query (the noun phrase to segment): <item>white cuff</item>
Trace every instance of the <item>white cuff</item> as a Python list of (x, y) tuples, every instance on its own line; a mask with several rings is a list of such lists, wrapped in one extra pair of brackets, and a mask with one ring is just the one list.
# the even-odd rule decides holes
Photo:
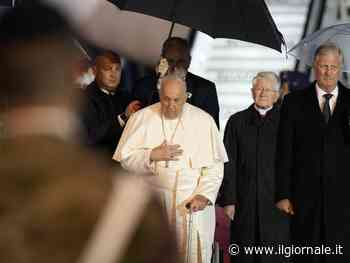
[(151, 155), (152, 149), (148, 149), (147, 151), (146, 149), (145, 156), (145, 168), (153, 173), (155, 172), (156, 162), (151, 160)]
[(125, 123), (120, 116), (121, 114), (117, 116), (117, 119), (121, 127), (124, 127), (125, 125)]

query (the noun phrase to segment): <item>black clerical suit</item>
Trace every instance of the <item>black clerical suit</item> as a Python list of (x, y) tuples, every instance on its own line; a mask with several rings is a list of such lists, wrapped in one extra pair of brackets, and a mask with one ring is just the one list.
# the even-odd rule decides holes
[(86, 133), (86, 137), (87, 144), (91, 146), (96, 150), (108, 155), (106, 156), (111, 159), (121, 136), (123, 128), (118, 119), (118, 115), (124, 113), (127, 106), (131, 100), (130, 96), (125, 92), (118, 89), (113, 93), (108, 94), (100, 89), (95, 81), (86, 88), (86, 100), (87, 98), (86, 106), (83, 112), (83, 123)]
[(291, 229), (292, 241), (298, 245), (320, 246), (322, 244), (331, 245), (333, 250), (337, 244), (343, 246), (345, 255), (299, 256), (294, 261), (299, 263), (350, 262), (349, 254), (350, 228), (350, 192), (349, 188), (350, 182), (349, 162), (350, 154), (350, 91), (338, 82), (339, 91), (335, 108), (327, 125), (319, 105), (315, 84), (314, 82), (308, 89), (286, 95), (281, 111), (281, 118), (277, 145), (276, 178), (276, 186), (277, 201), (288, 198), (294, 207), (295, 216), (291, 216)]
[[(210, 114), (214, 119), (219, 128), (219, 106), (216, 88), (214, 83), (188, 72), (186, 77), (187, 91), (190, 95), (187, 101), (191, 104), (200, 108)], [(159, 97), (157, 85), (158, 79), (155, 73), (151, 75), (147, 76), (138, 81), (133, 91), (133, 95), (134, 99), (142, 102), (143, 106), (147, 106), (157, 102), (159, 102)]]
[[(231, 116), (225, 128), (224, 142), (229, 158), (229, 162), (225, 163), (224, 172), (224, 177), (218, 201), (221, 206), (234, 205), (236, 209), (234, 219), (231, 223), (231, 243), (248, 246), (257, 245), (269, 245), (277, 247), (288, 240), (288, 217), (277, 209), (274, 198), (275, 182), (275, 154), (276, 136), (279, 119), (279, 111), (277, 106), (268, 111), (265, 116), (261, 116), (253, 105), (247, 109)], [(267, 262), (265, 263), (286, 262), (281, 256), (269, 256), (245, 255), (241, 252), (239, 255), (232, 257), (232, 262), (250, 263)]]

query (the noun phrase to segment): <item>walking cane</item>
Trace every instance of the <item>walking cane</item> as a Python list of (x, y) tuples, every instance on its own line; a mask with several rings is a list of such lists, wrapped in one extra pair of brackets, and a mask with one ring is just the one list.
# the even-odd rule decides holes
[(189, 211), (189, 222), (188, 226), (187, 241), (187, 248), (186, 263), (190, 263), (190, 255), (192, 248), (192, 230), (193, 218), (193, 214), (191, 210), (191, 204), (187, 202), (186, 207)]

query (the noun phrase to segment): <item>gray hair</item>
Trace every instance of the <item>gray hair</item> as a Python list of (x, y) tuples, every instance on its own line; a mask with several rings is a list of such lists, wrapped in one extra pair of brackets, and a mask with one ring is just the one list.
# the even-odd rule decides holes
[(265, 72), (260, 72), (254, 77), (252, 81), (253, 85), (255, 85), (256, 81), (259, 79), (266, 79), (273, 82), (272, 88), (276, 91), (279, 91), (280, 89), (280, 79), (278, 75), (276, 73), (268, 71), (263, 71)]
[(314, 61), (320, 56), (327, 54), (332, 52), (338, 54), (341, 59), (341, 64), (345, 63), (344, 62), (344, 58), (342, 50), (334, 43), (332, 42), (327, 42), (321, 45), (316, 49), (314, 57)]
[(179, 69), (175, 68), (175, 69), (168, 73), (161, 79), (160, 80), (160, 92), (161, 92), (163, 87), (163, 83), (170, 80), (175, 80), (181, 82), (182, 85), (184, 89), (185, 94), (187, 90), (186, 77), (186, 71), (182, 69)]

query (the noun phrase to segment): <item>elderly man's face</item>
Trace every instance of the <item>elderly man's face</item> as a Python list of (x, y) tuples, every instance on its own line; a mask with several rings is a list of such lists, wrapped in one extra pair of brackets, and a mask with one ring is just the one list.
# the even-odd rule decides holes
[(183, 107), (186, 101), (186, 94), (185, 89), (182, 82), (178, 80), (166, 80), (162, 82), (162, 88), (160, 94), (160, 98), (161, 108), (163, 113), (166, 118), (171, 119), (176, 119), (181, 113), (183, 109)]
[(105, 88), (110, 91), (115, 91), (118, 86), (120, 82), (121, 74), (121, 64), (111, 60), (110, 58), (104, 57), (100, 57), (97, 62), (96, 65), (95, 70), (96, 80), (98, 84), (104, 88)]
[(267, 108), (272, 107), (275, 102), (277, 101), (278, 97), (278, 92), (273, 88), (274, 82), (271, 80), (263, 78), (257, 78), (253, 84), (252, 93), (255, 104), (260, 108)]
[(314, 64), (315, 76), (317, 82), (320, 88), (327, 92), (331, 92), (336, 86), (340, 76), (341, 68), (341, 56), (335, 52), (330, 52), (323, 54), (316, 57)]

